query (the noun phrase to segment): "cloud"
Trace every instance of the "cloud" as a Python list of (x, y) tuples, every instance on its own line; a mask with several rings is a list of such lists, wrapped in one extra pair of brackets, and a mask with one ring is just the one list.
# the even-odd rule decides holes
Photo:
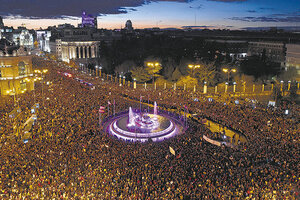
[(295, 23), (300, 22), (300, 14), (275, 14), (267, 16), (253, 17), (234, 17), (228, 19), (234, 20), (248, 22), (280, 22)]
[(244, 2), (249, 0), (209, 0), (207, 1), (212, 1), (223, 2), (227, 3), (234, 2)]
[(258, 9), (262, 10), (274, 10), (274, 8), (266, 7), (262, 7)]
[(252, 13), (256, 13), (258, 11), (252, 10), (247, 10), (247, 12)]
[(189, 6), (189, 8), (193, 9), (197, 9), (198, 10), (202, 8), (204, 6), (200, 4), (199, 6)]
[(12, 15), (18, 15), (26, 17), (47, 18), (56, 18), (59, 16), (80, 16), (83, 10), (94, 15), (109, 14), (117, 14), (130, 12), (136, 10), (132, 7), (136, 7), (153, 2), (165, 1), (187, 3), (194, 0), (50, 0), (52, 1), (46, 0), (0, 0), (0, 11), (1, 15), (7, 16)]
[(183, 26), (180, 28), (211, 28), (216, 26)]

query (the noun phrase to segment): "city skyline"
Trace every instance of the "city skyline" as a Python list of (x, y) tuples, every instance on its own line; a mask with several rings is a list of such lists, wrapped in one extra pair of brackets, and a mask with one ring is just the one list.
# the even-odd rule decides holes
[(16, 27), (23, 25), (29, 28), (37, 29), (60, 24), (69, 23), (77, 26), (81, 21), (81, 13), (84, 11), (98, 17), (98, 28), (117, 29), (125, 26), (125, 23), (129, 18), (132, 22), (134, 28), (149, 28), (153, 27), (168, 28), (184, 28), (188, 27), (197, 28), (222, 29), (242, 29), (248, 27), (267, 27), (300, 26), (300, 1), (296, 0), (289, 0), (287, 3), (279, 0), (266, 0), (262, 1), (258, 0), (157, 0), (149, 1), (139, 0), (135, 1), (129, 0), (102, 1), (102, 0), (95, 1), (89, 0), (85, 1), (73, 0), (60, 1), (56, 0), (50, 2), (46, 1), (26, 0), (16, 0), (14, 1), (0, 0), (0, 15), (3, 16), (5, 25)]

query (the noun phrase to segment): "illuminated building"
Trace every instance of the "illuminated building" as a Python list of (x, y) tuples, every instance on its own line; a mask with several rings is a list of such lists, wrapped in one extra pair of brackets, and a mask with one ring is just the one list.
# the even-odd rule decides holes
[(75, 62), (86, 63), (96, 63), (96, 61), (99, 56), (99, 46), (100, 42), (98, 41), (71, 41), (58, 39), (57, 41), (56, 39), (56, 51), (58, 59), (69, 63), (72, 58)]
[(82, 22), (80, 26), (80, 27), (84, 27), (97, 28), (97, 17), (94, 17), (91, 15), (86, 14), (86, 12), (83, 12), (82, 15)]
[(25, 29), (20, 29), (22, 30), (15, 30), (13, 33), (13, 40), (15, 43), (15, 44), (28, 48), (33, 48), (34, 43), (33, 34), (30, 33), (29, 30)]
[(37, 40), (40, 50), (47, 52), (48, 52), (52, 51), (50, 49), (50, 43), (51, 31), (43, 30), (38, 30), (37, 32), (36, 30), (37, 36)]
[(0, 41), (0, 91), (1, 95), (11, 95), (23, 93), (27, 91), (30, 91), (34, 89), (34, 85), (32, 65), (32, 57), (25, 51), (23, 47), (17, 48), (19, 47), (14, 46), (8, 41), (2, 38)]

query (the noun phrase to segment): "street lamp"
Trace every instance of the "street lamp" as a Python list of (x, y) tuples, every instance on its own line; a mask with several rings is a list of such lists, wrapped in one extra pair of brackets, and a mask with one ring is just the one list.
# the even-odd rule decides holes
[(194, 71), (196, 68), (200, 68), (200, 65), (199, 64), (195, 65), (193, 64), (189, 64), (188, 66), (192, 71), (192, 75), (194, 78)]
[(132, 79), (134, 80), (134, 89), (136, 89), (136, 78)]
[(125, 83), (126, 79), (125, 78), (127, 77), (123, 76), (123, 84), (125, 87)]
[(152, 80), (153, 86), (154, 88), (155, 75), (156, 71), (155, 73), (155, 68), (159, 67), (160, 65), (160, 63), (158, 62), (148, 62), (145, 64), (149, 67), (153, 68), (153, 73), (151, 73), (152, 75)]
[(231, 69), (223, 68), (222, 70), (225, 74), (226, 72), (228, 76), (227, 79), (228, 84), (229, 82), (229, 77), (231, 72), (235, 73), (236, 72), (238, 71), (235, 69)]
[(96, 72), (96, 76), (100, 76), (99, 75), (98, 67), (99, 69), (98, 65), (95, 66)]

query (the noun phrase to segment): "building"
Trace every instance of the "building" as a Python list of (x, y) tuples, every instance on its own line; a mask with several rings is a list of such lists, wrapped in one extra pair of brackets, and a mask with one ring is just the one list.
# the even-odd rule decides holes
[(67, 40), (57, 39), (56, 42), (56, 51), (58, 59), (69, 63), (71, 59), (78, 63), (90, 63), (97, 64), (97, 60), (99, 57), (99, 48), (100, 42), (98, 41), (79, 41)]
[(78, 26), (83, 27), (96, 28), (97, 30), (97, 17), (94, 17), (90, 14), (86, 14), (86, 12), (83, 12), (82, 15), (82, 23)]
[(283, 65), (284, 67), (285, 57), (285, 51), (286, 53), (285, 45), (284, 43), (276, 42), (249, 42), (248, 47), (248, 56), (252, 56), (255, 55), (262, 56), (265, 52), (265, 56), (269, 59), (274, 62), (280, 63), (282, 67)]
[(125, 30), (132, 31), (133, 29), (132, 23), (131, 20), (127, 20), (125, 26)]
[(51, 31), (43, 30), (40, 30), (36, 31), (37, 35), (37, 39), (38, 45), (40, 50), (46, 52), (51, 52), (50, 45), (50, 43)]
[(247, 56), (247, 51), (248, 45), (247, 41), (243, 40), (230, 40), (212, 39), (206, 39), (205, 42), (208, 43), (212, 44), (218, 48), (218, 52), (219, 51), (224, 55), (228, 55), (231, 57), (232, 61), (241, 60), (245, 59)]
[(29, 32), (29, 30), (22, 28), (23, 29), (18, 29), (14, 31), (13, 32), (13, 40), (15, 44), (21, 46), (32, 49), (34, 46), (34, 38), (33, 34)]
[(0, 28), (4, 28), (4, 24), (3, 19), (0, 15)]
[(0, 42), (0, 95), (11, 95), (20, 94), (34, 89), (34, 80), (32, 66), (32, 58), (29, 54), (29, 52), (25, 51), (23, 47), (18, 48), (5, 39), (1, 39)]
[(286, 59), (285, 63), (286, 65), (286, 69), (293, 68), (295, 68), (297, 72), (296, 79), (298, 81), (300, 81), (300, 44), (286, 44)]

